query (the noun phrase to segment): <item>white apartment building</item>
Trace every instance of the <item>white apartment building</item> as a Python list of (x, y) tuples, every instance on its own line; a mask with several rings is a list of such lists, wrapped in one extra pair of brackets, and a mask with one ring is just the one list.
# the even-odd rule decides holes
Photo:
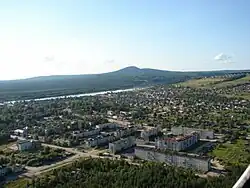
[(158, 151), (152, 149), (140, 147), (136, 147), (135, 150), (135, 156), (141, 159), (150, 161), (163, 162), (169, 165), (173, 165), (186, 168), (189, 168), (201, 171), (206, 172), (211, 168), (211, 159), (208, 157), (202, 157), (191, 155), (178, 154), (166, 153), (162, 153)]
[(91, 129), (82, 131), (77, 130), (79, 131), (73, 131), (72, 134), (73, 137), (78, 137), (78, 138), (91, 136), (96, 135), (100, 133), (100, 129), (98, 128), (93, 128), (95, 129)]
[(120, 129), (114, 132), (114, 136), (117, 138), (119, 138), (131, 135), (132, 134), (135, 132), (136, 132), (136, 127), (132, 126), (129, 127)]
[(106, 124), (102, 124), (96, 125), (96, 128), (103, 130), (101, 129), (110, 128), (108, 129), (119, 127), (119, 125), (115, 123), (104, 123)]
[(88, 138), (85, 142), (85, 147), (93, 147), (109, 143), (109, 142), (114, 140), (114, 137), (110, 135), (109, 136), (105, 136), (99, 135), (97, 137), (93, 138)]
[(129, 148), (135, 145), (135, 137), (131, 136), (129, 136), (129, 137), (121, 139), (112, 143), (109, 143), (109, 149), (110, 153), (113, 153), (114, 154), (121, 151)]
[(175, 151), (179, 151), (184, 150), (189, 147), (198, 142), (199, 138), (199, 136), (197, 132), (192, 132), (191, 134), (183, 136), (178, 136), (176, 137), (163, 139), (156, 141), (156, 148), (161, 149), (169, 149)]
[(214, 139), (214, 132), (211, 130), (200, 129), (185, 127), (180, 126), (178, 127), (172, 127), (171, 130), (172, 134), (177, 135), (183, 134), (184, 135), (189, 134), (194, 131), (198, 133), (201, 140), (202, 139)]
[(158, 134), (160, 130), (159, 127), (151, 127), (147, 126), (146, 128), (145, 126), (145, 129), (141, 131), (140, 137), (146, 140), (151, 136), (159, 135)]
[(24, 151), (32, 149), (35, 149), (41, 147), (41, 145), (40, 141), (34, 140), (20, 140), (18, 141), (17, 142), (17, 147), (19, 151)]
[(32, 144), (33, 143), (28, 140), (21, 140), (17, 142), (17, 146), (19, 151), (23, 151), (32, 149), (33, 144), (32, 146)]
[(26, 127), (23, 129), (18, 129), (14, 130), (14, 134), (18, 136), (25, 137), (26, 137), (28, 132), (27, 133), (27, 128)]
[(83, 136), (85, 137), (95, 135), (100, 133), (100, 129), (96, 128), (94, 129), (92, 129), (83, 131)]

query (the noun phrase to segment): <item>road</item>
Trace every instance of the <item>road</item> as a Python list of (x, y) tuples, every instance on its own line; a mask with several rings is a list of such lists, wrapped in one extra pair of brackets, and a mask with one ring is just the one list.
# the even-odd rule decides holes
[(86, 153), (76, 150), (78, 149), (72, 148), (62, 147), (60, 146), (49, 144), (42, 143), (42, 146), (46, 147), (46, 146), (51, 148), (55, 148), (64, 150), (70, 153), (72, 153), (82, 155), (86, 155)]
[[(54, 145), (48, 144), (44, 144), (43, 142), (42, 146), (47, 147), (62, 149), (70, 153), (73, 153), (74, 155), (61, 161), (59, 161), (49, 165), (45, 165), (38, 167), (26, 167), (27, 171), (19, 176), (20, 177), (26, 177), (31, 178), (35, 176), (37, 176), (41, 174), (52, 170), (69, 164), (81, 158), (89, 158), (87, 157), (96, 158), (111, 158), (110, 157), (104, 156), (99, 156), (99, 153), (105, 152), (107, 150), (94, 150), (87, 152), (81, 152), (74, 148), (68, 148)], [(112, 157), (111, 157), (114, 160), (120, 160), (114, 156)], [(131, 160), (126, 159), (126, 161), (132, 164), (135, 164), (130, 161)]]
[(41, 167), (26, 167), (27, 170), (28, 171), (20, 175), (20, 177), (30, 177), (37, 176), (42, 173), (49, 171), (53, 169), (58, 168), (71, 163), (81, 158), (85, 158), (90, 157), (95, 158), (99, 158), (101, 157), (97, 154), (100, 152), (91, 152), (87, 153), (79, 151), (74, 148), (69, 148), (57, 146), (56, 145), (46, 144), (43, 143), (42, 146), (46, 146), (48, 147), (62, 149), (70, 153), (73, 153), (74, 155), (65, 159), (61, 161), (56, 162), (52, 164), (40, 166)]

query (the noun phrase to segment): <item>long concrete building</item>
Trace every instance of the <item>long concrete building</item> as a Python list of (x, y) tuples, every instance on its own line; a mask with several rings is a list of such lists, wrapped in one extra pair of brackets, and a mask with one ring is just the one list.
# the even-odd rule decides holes
[(214, 132), (211, 130), (202, 129), (194, 128), (184, 127), (180, 126), (178, 127), (172, 127), (171, 130), (172, 134), (175, 135), (186, 135), (191, 133), (195, 131), (196, 132), (199, 134), (200, 139), (214, 139)]
[(191, 155), (179, 153), (164, 153), (160, 151), (153, 149), (142, 147), (135, 147), (135, 156), (141, 159), (149, 161), (163, 162), (169, 165), (174, 165), (179, 167), (190, 168), (194, 169), (199, 171), (206, 172), (211, 168), (211, 159), (207, 157), (202, 157), (194, 155)]

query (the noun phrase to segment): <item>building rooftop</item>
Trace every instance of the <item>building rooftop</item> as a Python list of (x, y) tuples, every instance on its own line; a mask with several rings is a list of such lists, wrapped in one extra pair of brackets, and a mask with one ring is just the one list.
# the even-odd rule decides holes
[(21, 129), (17, 129), (13, 131), (16, 133), (22, 133), (20, 134), (24, 133), (25, 130)]

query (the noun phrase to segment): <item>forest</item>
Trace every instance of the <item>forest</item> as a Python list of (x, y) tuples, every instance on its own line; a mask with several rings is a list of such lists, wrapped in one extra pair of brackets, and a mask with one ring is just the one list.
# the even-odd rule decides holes
[(139, 188), (149, 187), (188, 188), (231, 188), (237, 180), (246, 167), (242, 166), (234, 166), (234, 168), (230, 169), (226, 176), (203, 178), (196, 176), (195, 173), (190, 170), (185, 170), (181, 168), (177, 168), (172, 166), (167, 166), (160, 163), (145, 162), (142, 164), (130, 164), (122, 160), (94, 159), (90, 158), (85, 160), (77, 161), (70, 165), (57, 169), (55, 169), (44, 175), (33, 179), (24, 186), (35, 188), (46, 188), (50, 187), (61, 188), (82, 188), (86, 187), (91, 188), (117, 188), (121, 187), (132, 188), (132, 187)]

